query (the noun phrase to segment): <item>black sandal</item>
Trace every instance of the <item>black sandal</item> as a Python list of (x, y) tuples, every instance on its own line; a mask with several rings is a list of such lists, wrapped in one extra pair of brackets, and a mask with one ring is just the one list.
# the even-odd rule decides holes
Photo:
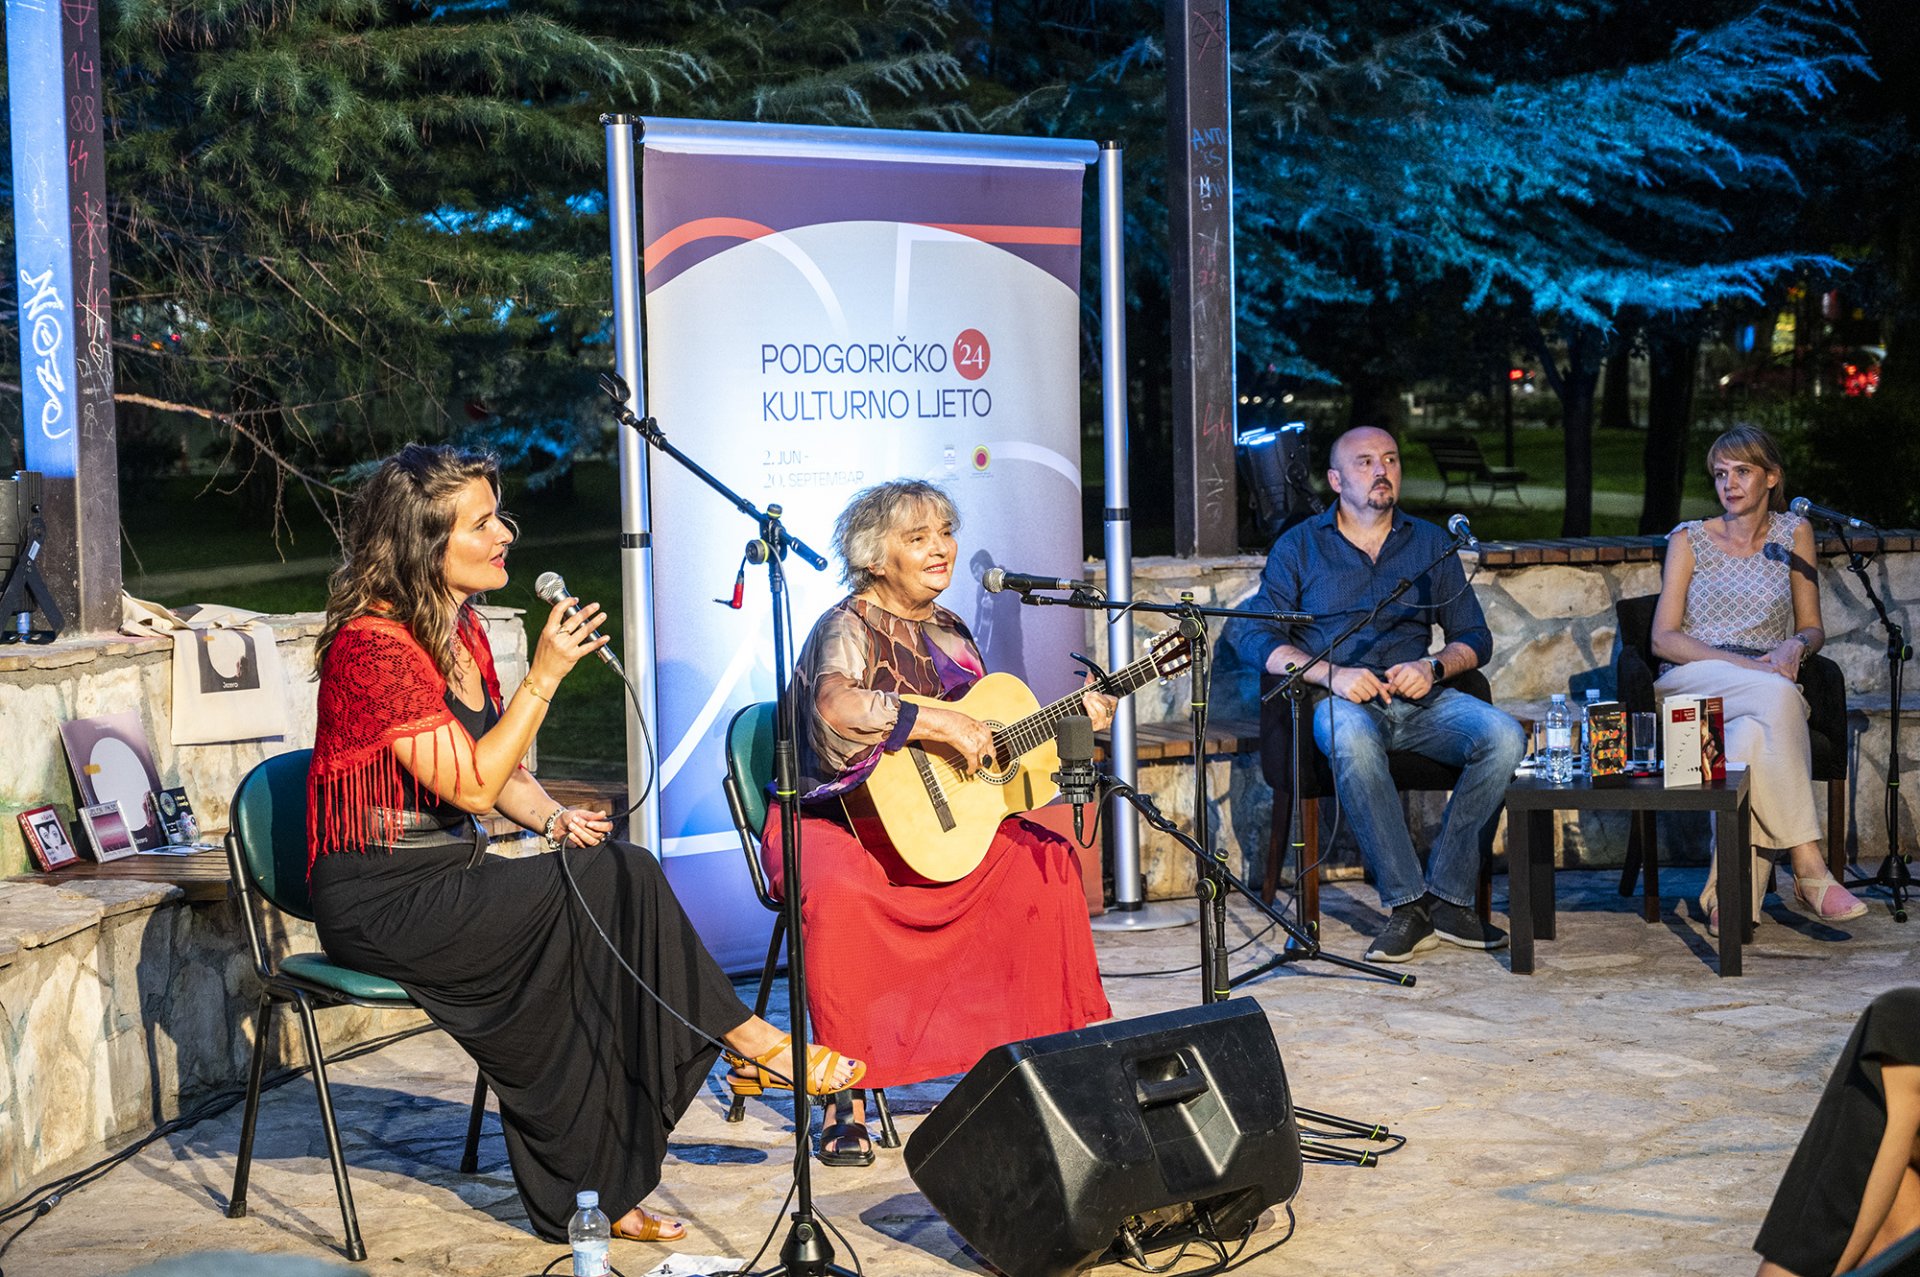
[[(852, 1090), (842, 1090), (834, 1095), (833, 1121), (824, 1125), (820, 1134), (819, 1159), (823, 1165), (841, 1167), (865, 1167), (874, 1164), (875, 1154), (866, 1123), (854, 1121), (852, 1117)], [(844, 1142), (852, 1142), (852, 1148), (838, 1147)]]

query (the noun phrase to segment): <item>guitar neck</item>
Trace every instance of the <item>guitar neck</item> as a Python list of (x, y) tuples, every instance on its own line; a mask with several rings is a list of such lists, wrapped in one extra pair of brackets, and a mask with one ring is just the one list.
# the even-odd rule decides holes
[[(994, 733), (996, 758), (1010, 762), (1055, 737), (1059, 722), (1068, 715), (1085, 712), (1080, 691), (1075, 691)], [(1129, 695), (1158, 677), (1154, 655), (1149, 654), (1110, 676), (1101, 690), (1119, 696)]]

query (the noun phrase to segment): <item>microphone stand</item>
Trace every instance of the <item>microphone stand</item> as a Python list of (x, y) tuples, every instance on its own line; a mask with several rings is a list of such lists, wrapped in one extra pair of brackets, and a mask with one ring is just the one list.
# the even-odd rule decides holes
[[(1078, 588), (1066, 600), (1022, 592), (1021, 603), (1034, 606), (1065, 606), (1086, 610), (1149, 612), (1178, 617), (1180, 631), (1188, 638), (1193, 659), (1190, 712), (1193, 734), (1193, 781), (1196, 837), (1190, 840), (1153, 811), (1149, 823), (1174, 837), (1196, 855), (1203, 1004), (1226, 1000), (1233, 987), (1281, 963), (1319, 959), (1406, 987), (1416, 984), (1416, 976), (1324, 952), (1313, 934), (1296, 926), (1227, 869), (1225, 851), (1211, 851), (1205, 733), (1210, 664), (1206, 616), (1267, 619), (1286, 624), (1311, 623), (1311, 615), (1288, 612), (1254, 612), (1197, 605), (1191, 592), (1184, 592), (1178, 604), (1115, 603)], [(1227, 966), (1226, 908), (1229, 891), (1235, 889), (1285, 931), (1290, 939), (1281, 956), (1247, 974), (1229, 978)], [(1146, 814), (1140, 804), (1145, 798), (1115, 779), (1115, 792)], [(1295, 790), (1298, 794), (1298, 761), (1295, 757)], [(1296, 823), (1299, 804), (1293, 803)], [(1094, 672), (1104, 682), (1104, 672)]]
[[(1463, 534), (1452, 534), (1443, 550), (1415, 575), (1400, 578), (1390, 592), (1365, 614), (1355, 620), (1301, 666), (1289, 667), (1281, 681), (1262, 697), (1262, 703), (1282, 694), (1290, 701), (1291, 763), (1294, 800), (1291, 805), (1289, 828), (1289, 847), (1303, 874), (1318, 871), (1317, 866), (1304, 865), (1305, 849), (1302, 825), (1303, 792), (1302, 729), (1306, 673), (1322, 661), (1330, 662), (1331, 653), (1407, 592), (1415, 581), (1427, 576), (1438, 564), (1457, 552), (1468, 542)], [(1234, 985), (1254, 980), (1271, 970), (1318, 955), (1317, 939), (1313, 939), (1311, 951), (1291, 943), (1264, 963), (1234, 978)], [(1411, 987), (1416, 981), (1414, 976), (1406, 975), (1403, 982)]]
[(600, 383), (614, 404), (615, 418), (638, 433), (653, 448), (676, 461), (758, 525), (758, 536), (745, 547), (748, 560), (766, 565), (772, 608), (776, 702), (774, 761), (775, 794), (780, 801), (788, 971), (788, 997), (792, 1052), (790, 1067), (795, 1099), (794, 1208), (779, 1264), (760, 1275), (784, 1274), (788, 1277), (856, 1276), (851, 1270), (834, 1264), (834, 1250), (814, 1211), (810, 1159), (811, 1124), (804, 958), (801, 930), (801, 830), (797, 803), (798, 783), (796, 711), (788, 694), (794, 656), (788, 649), (789, 603), (783, 560), (791, 553), (817, 570), (825, 570), (828, 561), (784, 527), (780, 505), (758, 509), (670, 442), (653, 417), (638, 417), (627, 407), (625, 386), (603, 375)]
[[(1913, 656), (1899, 624), (1892, 618), (1872, 583), (1867, 570), (1871, 560), (1857, 549), (1841, 522), (1829, 519), (1832, 529), (1840, 536), (1849, 558), (1847, 570), (1855, 576), (1875, 611), (1887, 637), (1885, 656), (1888, 666), (1890, 701), (1888, 760), (1885, 776), (1885, 821), (1889, 849), (1876, 874), (1870, 877), (1857, 876), (1847, 885), (1890, 890), (1894, 919), (1903, 923), (1907, 921), (1906, 900), (1913, 888), (1909, 856), (1901, 840), (1899, 791), (1901, 767), (1900, 738), (1904, 664)], [(1876, 559), (1883, 548), (1884, 535), (1876, 528)]]

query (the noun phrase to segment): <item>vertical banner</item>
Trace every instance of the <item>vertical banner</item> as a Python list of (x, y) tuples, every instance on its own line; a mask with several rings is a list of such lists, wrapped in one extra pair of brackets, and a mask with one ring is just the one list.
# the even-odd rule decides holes
[[(792, 532), (829, 555), (834, 519), (859, 488), (904, 476), (941, 483), (960, 510), (959, 565), (941, 602), (969, 624), (990, 668), (1021, 675), (1045, 702), (1077, 682), (1070, 653), (1084, 647), (1084, 617), (1071, 609), (1022, 607), (1014, 594), (986, 595), (979, 582), (989, 566), (1067, 577), (1081, 575), (1079, 300), (1082, 180), (1097, 151), (1090, 143), (647, 120), (642, 137), (641, 221), (648, 411), (680, 447), (753, 502), (780, 505)], [(753, 528), (701, 483), (657, 457), (650, 471), (663, 856), (682, 882), (701, 852), (741, 858), (721, 788), (724, 730), (737, 708), (773, 696), (773, 638), (763, 570), (750, 568), (743, 609), (724, 607)], [(686, 902), (716, 953), (759, 958), (767, 922), (707, 889)], [(836, 560), (825, 574), (789, 562), (797, 651), (816, 617), (845, 593)]]
[(120, 539), (112, 376), (109, 232), (106, 203), (98, 5), (92, 0), (6, 0), (6, 31), (21, 365), (25, 469), (42, 473), (50, 536), (42, 566), (52, 592), (78, 629), (97, 631), (117, 629), (121, 615)]

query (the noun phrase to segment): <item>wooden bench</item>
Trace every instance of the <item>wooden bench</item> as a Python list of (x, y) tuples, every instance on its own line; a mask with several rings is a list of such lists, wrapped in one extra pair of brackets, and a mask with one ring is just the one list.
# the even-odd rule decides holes
[[(12, 880), (55, 886), (71, 881), (118, 879), (180, 886), (188, 902), (216, 902), (227, 897), (231, 880), (225, 848), (214, 848), (183, 856), (140, 854), (101, 864), (86, 859), (50, 872), (21, 875)], [(625, 783), (560, 780), (542, 780), (543, 785), (556, 800), (567, 805), (611, 815), (625, 809)], [(534, 835), (495, 812), (481, 819), (491, 839), (503, 842)], [(209, 841), (219, 841), (225, 831), (211, 831), (203, 836)]]
[(1510, 490), (1524, 506), (1518, 485), (1526, 481), (1529, 474), (1517, 468), (1492, 466), (1486, 460), (1477, 439), (1467, 435), (1444, 435), (1421, 439), (1443, 480), (1443, 502), (1456, 482), (1466, 487), (1469, 498), (1474, 501), (1474, 483), (1482, 483), (1488, 486), (1487, 506), (1500, 489)]
[[(1193, 753), (1191, 723), (1184, 718), (1163, 722), (1139, 724), (1135, 728), (1136, 761), (1140, 763), (1161, 762), (1191, 758)], [(1206, 730), (1206, 751), (1209, 756), (1258, 752), (1261, 743), (1258, 718), (1209, 718)], [(1104, 761), (1109, 754), (1109, 733), (1104, 731), (1096, 736), (1096, 757)]]

